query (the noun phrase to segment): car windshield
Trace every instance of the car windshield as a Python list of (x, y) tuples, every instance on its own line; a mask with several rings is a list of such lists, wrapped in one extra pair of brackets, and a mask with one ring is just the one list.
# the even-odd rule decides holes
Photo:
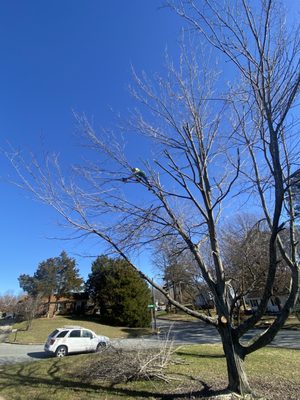
[(59, 331), (60, 330), (55, 329), (57, 330), (55, 330), (48, 336), (52, 337), (56, 335)]

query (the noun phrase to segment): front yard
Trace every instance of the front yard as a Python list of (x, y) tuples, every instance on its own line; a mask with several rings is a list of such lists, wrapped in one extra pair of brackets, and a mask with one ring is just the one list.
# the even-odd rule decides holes
[(13, 331), (6, 340), (10, 342), (24, 344), (44, 344), (49, 334), (57, 328), (67, 325), (76, 325), (83, 326), (94, 331), (97, 334), (107, 336), (112, 339), (115, 338), (123, 338), (136, 337), (145, 334), (150, 333), (150, 329), (136, 328), (114, 327), (101, 324), (95, 320), (70, 317), (57, 316), (53, 318), (45, 318), (33, 319), (31, 328), (29, 330), (25, 330), (25, 322), (13, 324)]
[[(225, 361), (221, 345), (190, 345), (177, 348), (172, 357), (172, 362), (165, 372), (169, 382), (142, 380), (137, 382), (119, 383), (114, 384), (102, 379), (86, 379), (87, 374), (81, 373), (92, 367), (97, 360), (97, 365), (102, 365), (101, 357), (112, 357), (112, 365), (116, 363), (114, 351), (108, 351), (102, 354), (73, 355), (62, 359), (51, 358), (32, 362), (0, 367), (0, 398), (18, 400), (89, 400), (102, 398), (107, 400), (156, 399), (170, 400), (177, 399), (211, 399), (215, 396), (223, 393), (227, 381)], [(251, 385), (260, 398), (271, 400), (300, 400), (300, 351), (270, 348), (265, 348), (250, 355), (246, 361), (246, 368)], [(149, 333), (150, 329), (133, 329), (103, 325), (94, 320), (67, 318), (58, 316), (52, 319), (45, 318), (34, 320), (30, 330), (24, 330), (24, 324), (15, 324), (13, 328), (19, 330), (10, 335), (8, 341), (18, 343), (44, 343), (49, 333), (57, 327), (67, 325), (80, 325), (91, 329), (97, 333), (114, 338), (127, 338)]]
[[(88, 368), (89, 364), (99, 361), (99, 357), (114, 357), (114, 351), (99, 354), (77, 355), (71, 356), (61, 359), (52, 358), (28, 363), (2, 367), (0, 377), (0, 385), (1, 395), (6, 400), (92, 400), (97, 399), (116, 400), (161, 399), (165, 400), (182, 399), (211, 399), (222, 393), (226, 385), (226, 372), (225, 361), (221, 347), (217, 345), (192, 345), (178, 348), (173, 356), (173, 362), (166, 371), (169, 382), (153, 381), (142, 380), (144, 381), (112, 384), (103, 380), (88, 380), (81, 377), (81, 372)], [(300, 386), (300, 351), (266, 348), (251, 355), (246, 362), (246, 367), (251, 385), (260, 398), (271, 400), (299, 400)]]

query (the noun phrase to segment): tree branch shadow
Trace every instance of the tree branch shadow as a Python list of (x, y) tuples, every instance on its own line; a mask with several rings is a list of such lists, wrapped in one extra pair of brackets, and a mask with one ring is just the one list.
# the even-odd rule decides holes
[(149, 399), (150, 398), (165, 400), (199, 398), (208, 398), (226, 393), (226, 389), (213, 389), (204, 381), (193, 378), (194, 381), (198, 383), (201, 388), (198, 390), (187, 390), (184, 386), (180, 392), (176, 392), (172, 389), (167, 393), (161, 390), (149, 389), (149, 390), (124, 387), (125, 384), (111, 385), (104, 382), (86, 382), (71, 377), (70, 379), (63, 377), (65, 373), (64, 366), (60, 360), (56, 360), (49, 367), (43, 376), (39, 376), (39, 372), (42, 367), (40, 363), (33, 363), (29, 366), (20, 364), (17, 369), (10, 371), (1, 371), (1, 380), (0, 387), (1, 391), (9, 388), (24, 387), (37, 388), (48, 393), (56, 393), (64, 389), (69, 388), (83, 396), (91, 392), (98, 393), (105, 393), (113, 396), (125, 396)]
[(225, 358), (225, 355), (223, 354), (202, 354), (196, 353), (186, 352), (179, 350), (175, 353), (179, 356), (185, 356), (199, 358), (207, 359), (212, 358), (210, 359), (221, 358)]

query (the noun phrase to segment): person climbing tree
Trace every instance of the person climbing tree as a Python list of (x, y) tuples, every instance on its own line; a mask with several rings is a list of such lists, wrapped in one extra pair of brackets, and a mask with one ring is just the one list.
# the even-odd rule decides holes
[(150, 183), (147, 176), (146, 176), (145, 172), (141, 170), (138, 168), (132, 168), (132, 175), (128, 176), (130, 177), (124, 178), (121, 180), (124, 182), (126, 182), (132, 179), (135, 179), (146, 184), (148, 186), (150, 186)]

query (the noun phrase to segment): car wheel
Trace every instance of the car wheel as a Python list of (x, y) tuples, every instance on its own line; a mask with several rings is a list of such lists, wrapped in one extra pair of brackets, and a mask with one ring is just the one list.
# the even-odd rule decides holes
[(66, 356), (68, 354), (67, 347), (65, 346), (60, 346), (56, 349), (55, 354), (55, 356), (57, 357), (61, 357), (59, 358)]
[(102, 342), (98, 343), (96, 350), (96, 352), (100, 352), (104, 350), (107, 346), (106, 342)]

